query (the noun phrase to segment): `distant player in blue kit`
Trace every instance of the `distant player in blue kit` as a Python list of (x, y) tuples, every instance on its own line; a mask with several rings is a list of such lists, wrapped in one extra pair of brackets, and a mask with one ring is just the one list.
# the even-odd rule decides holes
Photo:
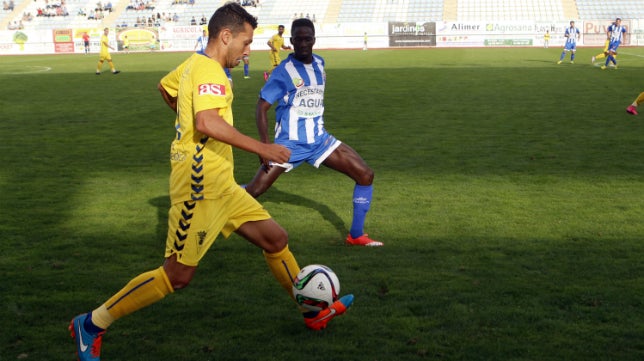
[(254, 197), (260, 196), (275, 182), (280, 175), (306, 162), (316, 167), (323, 165), (345, 174), (355, 181), (353, 196), (353, 218), (351, 228), (346, 240), (346, 244), (362, 246), (383, 246), (382, 242), (371, 239), (363, 230), (365, 219), (372, 200), (374, 172), (354, 149), (343, 143), (327, 132), (324, 126), (324, 95), (326, 79), (324, 58), (313, 53), (313, 46), (316, 42), (314, 25), (310, 19), (302, 18), (293, 21), (290, 41), (294, 48), (294, 52), (274, 69), (267, 82), (261, 90), (256, 109), (256, 120), (261, 142), (269, 143), (267, 113), (273, 103), (277, 102), (275, 134), (274, 142), (288, 148), (292, 152), (289, 161), (279, 164), (260, 158), (261, 165), (252, 181), (245, 186), (247, 192)]
[(618, 47), (619, 47), (626, 32), (626, 27), (621, 25), (621, 18), (617, 18), (613, 24), (607, 28), (607, 36), (609, 40), (608, 53), (605, 63), (601, 68), (604, 71), (611, 61), (615, 67), (617, 67), (616, 56)]
[(564, 36), (566, 40), (564, 47), (564, 49), (561, 54), (560, 58), (557, 64), (561, 64), (565, 57), (567, 52), (571, 52), (570, 61), (574, 64), (575, 55), (576, 49), (576, 44), (580, 37), (580, 33), (579, 29), (575, 27), (575, 22), (570, 20), (570, 27), (566, 28)]

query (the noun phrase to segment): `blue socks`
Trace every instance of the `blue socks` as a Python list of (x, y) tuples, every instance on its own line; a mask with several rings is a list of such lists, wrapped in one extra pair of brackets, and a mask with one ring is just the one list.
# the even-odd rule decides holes
[(365, 233), (363, 230), (367, 212), (369, 211), (372, 198), (373, 189), (373, 185), (363, 186), (356, 184), (353, 193), (353, 218), (350, 231), (351, 237), (356, 238), (361, 236)]
[(248, 76), (249, 74), (249, 64), (244, 64), (244, 76)]

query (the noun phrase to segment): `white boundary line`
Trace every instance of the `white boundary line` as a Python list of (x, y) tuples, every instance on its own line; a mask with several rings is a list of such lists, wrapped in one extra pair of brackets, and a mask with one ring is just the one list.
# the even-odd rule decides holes
[(47, 72), (51, 70), (52, 69), (51, 67), (41, 66), (26, 66), (27, 69), (23, 71), (3, 72), (0, 69), (0, 73), (7, 74), (31, 74), (36, 73)]

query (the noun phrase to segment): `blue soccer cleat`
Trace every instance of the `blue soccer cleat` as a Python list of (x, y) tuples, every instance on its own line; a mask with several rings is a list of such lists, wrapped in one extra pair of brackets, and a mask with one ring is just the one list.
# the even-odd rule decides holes
[(68, 328), (71, 333), (71, 337), (75, 339), (77, 349), (78, 361), (100, 361), (100, 354), (102, 341), (102, 337), (106, 331), (102, 331), (95, 335), (88, 332), (85, 328), (84, 324), (87, 314), (81, 314), (72, 319)]

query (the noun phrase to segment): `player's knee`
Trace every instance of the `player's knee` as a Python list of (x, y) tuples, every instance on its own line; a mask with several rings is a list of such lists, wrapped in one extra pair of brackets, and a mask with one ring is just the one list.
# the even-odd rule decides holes
[(268, 245), (265, 246), (264, 250), (268, 253), (277, 253), (283, 250), (287, 246), (288, 242), (288, 234), (282, 227), (278, 227), (275, 231), (271, 233), (271, 240)]
[(178, 290), (186, 288), (190, 283), (192, 279), (192, 275), (188, 277), (180, 277), (170, 278), (170, 282), (174, 290)]
[(164, 266), (164, 269), (167, 276), (170, 284), (174, 290), (177, 290), (185, 288), (189, 285), (193, 277), (195, 271), (195, 267), (188, 267), (175, 264), (172, 267)]
[(373, 182), (375, 174), (373, 170), (370, 168), (366, 168), (365, 171), (361, 172), (359, 178), (355, 181), (360, 185), (365, 185), (363, 186), (371, 185)]

